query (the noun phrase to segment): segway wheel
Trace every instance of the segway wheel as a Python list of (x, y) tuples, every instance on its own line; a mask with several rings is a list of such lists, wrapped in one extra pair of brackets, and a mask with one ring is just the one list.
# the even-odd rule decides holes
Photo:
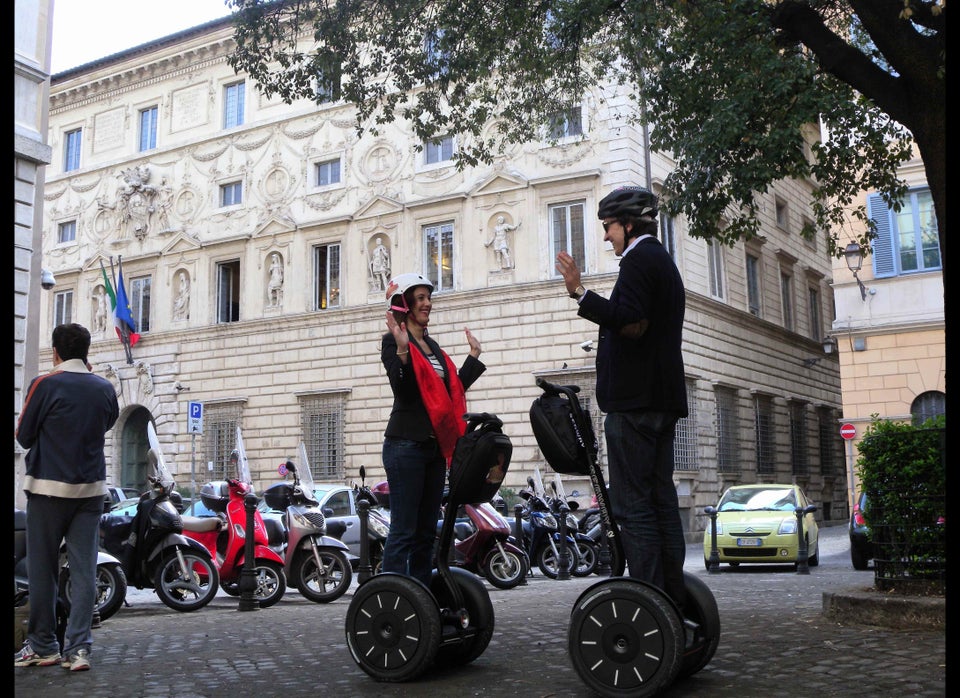
[(698, 577), (684, 572), (684, 580), (686, 592), (685, 617), (698, 626), (692, 632), (688, 630), (679, 676), (684, 677), (693, 675), (707, 665), (714, 655), (719, 644), (720, 634), (720, 621), (718, 608), (715, 598), (707, 585)]
[(679, 672), (684, 645), (684, 628), (674, 605), (664, 593), (651, 585), (632, 579), (607, 579), (591, 586), (580, 595), (572, 611), (568, 639), (568, 649), (574, 668), (583, 681), (597, 694), (611, 698), (653, 696), (671, 684)]
[[(494, 631), (494, 609), (487, 590), (480, 578), (462, 568), (452, 567), (448, 569), (459, 589), (469, 620), (468, 628), (462, 629), (444, 626), (443, 631), (444, 636), (436, 656), (436, 663), (443, 665), (465, 665), (479, 657), (488, 646)], [(431, 589), (441, 609), (445, 608), (455, 611), (451, 592), (441, 576), (435, 571), (431, 581)]]
[(353, 659), (366, 674), (381, 682), (405, 682), (416, 678), (430, 666), (436, 656), (441, 640), (441, 620), (439, 608), (431, 593), (417, 580), (394, 573), (384, 573), (369, 578), (357, 588), (349, 605), (345, 621), (346, 640)]

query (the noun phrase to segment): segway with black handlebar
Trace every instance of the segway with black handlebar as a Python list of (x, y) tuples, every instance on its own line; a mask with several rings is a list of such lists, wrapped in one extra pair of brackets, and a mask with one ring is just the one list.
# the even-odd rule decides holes
[(501, 430), (502, 420), (487, 413), (467, 413), (463, 417), (467, 422), (467, 431), (458, 441), (452, 458), (449, 475), (449, 499), (444, 515), (437, 550), (437, 568), (433, 573), (429, 589), (419, 580), (398, 573), (384, 572), (370, 576), (359, 584), (348, 607), (345, 624), (346, 638), (352, 657), (364, 672), (381, 682), (403, 682), (413, 680), (436, 663), (447, 667), (467, 664), (481, 655), (489, 644), (494, 628), (493, 606), (482, 580), (464, 569), (449, 566), (449, 554), (459, 505), (490, 501), (497, 492), (507, 471), (512, 453), (511, 441)]
[(536, 384), (544, 391), (531, 405), (530, 416), (534, 434), (545, 459), (560, 474), (589, 475), (596, 496), (602, 529), (601, 560), (609, 560), (611, 577), (592, 585), (581, 593), (572, 609), (568, 634), (568, 650), (575, 669), (583, 681), (599, 695), (612, 698), (652, 696), (669, 686), (679, 677), (690, 676), (704, 667), (713, 656), (719, 643), (720, 623), (716, 600), (705, 583), (698, 578), (685, 572), (686, 601), (683, 612), (663, 590), (640, 580), (622, 576), (626, 566), (618, 527), (610, 514), (606, 487), (598, 461), (598, 444), (588, 411), (582, 407), (577, 396), (580, 387), (553, 385), (539, 376)]

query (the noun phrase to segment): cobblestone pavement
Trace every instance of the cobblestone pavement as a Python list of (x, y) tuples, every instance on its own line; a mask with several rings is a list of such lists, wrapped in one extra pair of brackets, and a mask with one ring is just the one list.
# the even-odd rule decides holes
[[(129, 604), (95, 631), (91, 671), (73, 674), (57, 666), (14, 669), (15, 695), (64, 698), (110, 695), (119, 698), (217, 698), (223, 696), (414, 696), (553, 697), (586, 698), (593, 695), (573, 668), (566, 647), (570, 612), (579, 594), (600, 577), (547, 580), (537, 571), (525, 585), (506, 591), (487, 586), (495, 611), (496, 630), (484, 654), (465, 667), (431, 669), (413, 682), (394, 684), (376, 682), (357, 666), (346, 647), (344, 621), (353, 590), (331, 604), (313, 604), (292, 590), (273, 608), (239, 612), (237, 599), (220, 593), (208, 607), (192, 613), (179, 613), (165, 607), (151, 591), (130, 589)], [(700, 577), (713, 591), (719, 607), (722, 629), (719, 647), (711, 662), (694, 676), (675, 682), (662, 696), (758, 697), (797, 695), (840, 696), (944, 696), (946, 692), (945, 630), (910, 630), (862, 625), (854, 618), (839, 623), (823, 617), (824, 594), (861, 593), (873, 585), (873, 571), (855, 572), (850, 564), (846, 527), (821, 528), (820, 565), (801, 576), (790, 566), (722, 566), (720, 574), (707, 574), (700, 544), (688, 545), (686, 570)]]

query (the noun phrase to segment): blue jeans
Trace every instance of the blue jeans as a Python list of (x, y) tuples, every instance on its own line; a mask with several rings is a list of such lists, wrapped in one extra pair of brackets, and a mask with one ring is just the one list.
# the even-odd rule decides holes
[(676, 489), (673, 480), (673, 453), (677, 416), (673, 413), (644, 411), (609, 413), (605, 419), (609, 474), (609, 496), (612, 514), (622, 533), (621, 538), (630, 577), (648, 582), (663, 590), (682, 608), (686, 598), (683, 571), (686, 548)]
[[(30, 608), (27, 638), (32, 649), (42, 656), (61, 653), (66, 656), (82, 648), (90, 649), (92, 642), (91, 624), (96, 597), (96, 572), (99, 538), (99, 523), (103, 508), (103, 497), (72, 499), (29, 494), (27, 504), (27, 556)], [(68, 562), (70, 569), (71, 603), (62, 651), (56, 636), (56, 603), (58, 594), (59, 556), (60, 545), (65, 538)]]
[(446, 463), (435, 440), (420, 442), (403, 439), (385, 438), (382, 455), (390, 492), (390, 528), (384, 551), (382, 568), (384, 572), (396, 572), (418, 579), (429, 588), (433, 569), (435, 540), (446, 473)]

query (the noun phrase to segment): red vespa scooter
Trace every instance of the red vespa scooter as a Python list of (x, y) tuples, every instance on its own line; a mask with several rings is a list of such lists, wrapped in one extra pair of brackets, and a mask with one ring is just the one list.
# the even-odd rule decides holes
[[(224, 526), (219, 531), (211, 526), (208, 517), (183, 517), (184, 534), (201, 542), (211, 553), (218, 566), (221, 588), (231, 596), (240, 596), (240, 581), (244, 563), (247, 514), (244, 501), (247, 494), (253, 492), (252, 481), (239, 427), (237, 431), (237, 447), (231, 454), (231, 463), (237, 468), (237, 477), (203, 484), (200, 494), (203, 504), (217, 513)], [(286, 590), (283, 558), (269, 546), (268, 534), (260, 512), (254, 509), (255, 596), (261, 608), (272, 606), (282, 598)]]
[(529, 559), (525, 551), (517, 545), (506, 520), (489, 501), (462, 505), (462, 510), (467, 520), (458, 519), (454, 529), (453, 564), (485, 577), (493, 586), (502, 589), (510, 589), (524, 583), (530, 566)]

